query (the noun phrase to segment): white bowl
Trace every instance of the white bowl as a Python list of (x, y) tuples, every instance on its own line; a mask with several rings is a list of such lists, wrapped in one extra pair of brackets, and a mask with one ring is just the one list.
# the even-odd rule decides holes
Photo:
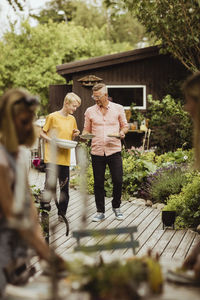
[(46, 119), (44, 118), (40, 118), (35, 121), (35, 125), (40, 126), (38, 127), (43, 127), (45, 123)]
[(68, 149), (70, 149), (75, 148), (78, 142), (69, 140), (61, 139), (56, 139), (56, 143), (59, 148)]

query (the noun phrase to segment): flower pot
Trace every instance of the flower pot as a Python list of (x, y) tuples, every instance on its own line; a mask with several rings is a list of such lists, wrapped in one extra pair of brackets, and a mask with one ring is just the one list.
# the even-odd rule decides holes
[(174, 230), (174, 225), (176, 217), (176, 211), (162, 211), (162, 215), (163, 229), (165, 228), (163, 227), (172, 227)]
[(125, 113), (126, 117), (128, 123), (131, 117), (131, 111), (129, 110), (125, 110)]
[(40, 166), (41, 159), (39, 157), (35, 157), (32, 161), (32, 163), (36, 168)]
[(129, 130), (133, 131), (138, 129), (137, 124), (136, 122), (132, 123), (128, 123), (129, 127)]

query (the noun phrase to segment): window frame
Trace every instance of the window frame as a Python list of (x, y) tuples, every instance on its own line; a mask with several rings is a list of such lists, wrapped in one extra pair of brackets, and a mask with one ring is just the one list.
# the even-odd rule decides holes
[[(147, 106), (146, 93), (146, 85), (106, 85), (108, 89), (111, 88), (143, 88), (143, 105), (141, 106), (134, 106), (134, 109), (145, 110), (146, 110)], [(123, 106), (125, 110), (131, 109), (130, 108), (130, 106)]]

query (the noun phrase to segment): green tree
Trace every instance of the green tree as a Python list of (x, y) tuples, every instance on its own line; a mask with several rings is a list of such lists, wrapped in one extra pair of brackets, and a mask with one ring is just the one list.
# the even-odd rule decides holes
[(31, 14), (30, 16), (38, 20), (40, 24), (43, 24), (48, 23), (50, 19), (54, 22), (69, 21), (73, 20), (72, 19), (72, 17), (75, 12), (77, 8), (77, 1), (67, 0), (65, 1), (61, 0), (52, 0), (46, 4), (44, 9), (41, 10), (39, 14), (35, 15), (36, 14)]
[(81, 26), (76, 26), (71, 23), (54, 23), (51, 21), (47, 24), (31, 27), (27, 21), (21, 24), (20, 33), (15, 33), (14, 27), (11, 27), (11, 30), (5, 34), (0, 42), (0, 95), (8, 88), (21, 86), (27, 88), (33, 93), (39, 95), (41, 99), (42, 109), (42, 113), (47, 112), (48, 94), (48, 88), (50, 84), (57, 84), (65, 82), (63, 78), (56, 73), (56, 65), (69, 62), (75, 60), (85, 59), (90, 57), (99, 56), (110, 53), (129, 50), (131, 46), (127, 43), (114, 44), (105, 39), (106, 34), (106, 30), (105, 26), (100, 28), (94, 27), (90, 29), (86, 29)]
[(86, 28), (106, 26), (107, 26), (107, 38), (114, 42), (130, 42), (133, 48), (144, 36), (144, 28), (136, 19), (131, 17), (130, 13), (126, 10), (116, 14), (116, 10), (112, 8), (106, 8), (105, 5), (95, 6), (82, 0), (68, 0), (64, 1), (60, 0), (53, 0), (46, 4), (46, 8), (41, 10), (39, 15), (31, 15), (31, 17), (36, 18), (40, 24), (48, 23), (49, 19), (53, 20), (55, 22), (59, 22), (63, 21), (68, 22), (73, 22), (74, 24), (82, 26)]
[(174, 57), (181, 61), (186, 68), (193, 72), (200, 70), (200, 58), (199, 54), (200, 50), (200, 41), (199, 37), (200, 27), (200, 0), (104, 0), (108, 8), (109, 7), (114, 7), (118, 9), (127, 8), (132, 14), (135, 17), (143, 24), (146, 29), (146, 31), (150, 36), (155, 38), (156, 42), (162, 46), (162, 51), (172, 53)]

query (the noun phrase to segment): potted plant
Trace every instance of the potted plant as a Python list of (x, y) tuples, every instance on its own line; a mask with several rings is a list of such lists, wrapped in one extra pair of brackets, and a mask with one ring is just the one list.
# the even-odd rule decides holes
[(68, 263), (67, 270), (69, 274), (67, 279), (73, 286), (73, 281), (78, 282), (78, 289), (89, 292), (92, 300), (115, 300), (119, 299), (128, 300), (138, 300), (144, 297), (147, 299), (154, 294), (158, 294), (162, 293), (163, 277), (158, 255), (157, 254), (154, 258), (149, 250), (148, 254), (142, 257), (132, 257), (125, 260), (120, 259), (112, 260), (109, 262), (104, 262), (101, 255), (99, 261), (94, 264), (85, 262), (80, 259)]
[(141, 123), (144, 119), (144, 117), (141, 111), (140, 110), (135, 108), (136, 104), (134, 103), (132, 103), (130, 107), (131, 116), (130, 117), (129, 122), (134, 124), (137, 130), (138, 129), (139, 129), (141, 125)]
[(168, 210), (163, 210), (162, 213), (162, 218), (163, 226), (163, 230), (166, 227), (172, 227), (174, 230), (174, 225), (176, 217), (176, 211)]

